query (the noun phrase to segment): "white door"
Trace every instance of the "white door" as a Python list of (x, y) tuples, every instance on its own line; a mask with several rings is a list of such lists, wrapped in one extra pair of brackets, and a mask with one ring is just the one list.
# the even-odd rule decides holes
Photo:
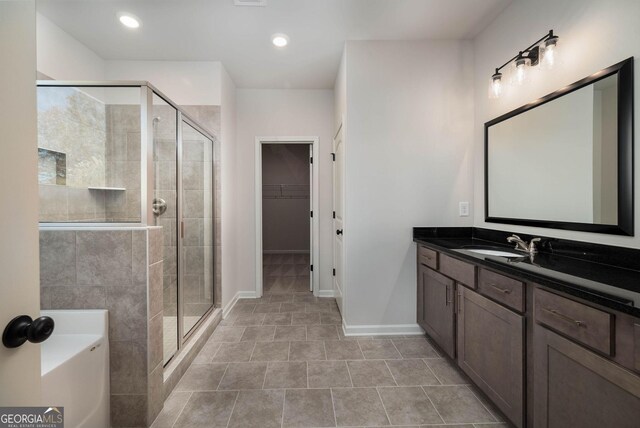
[(344, 287), (344, 268), (343, 270), (344, 258), (343, 222), (344, 220), (344, 150), (343, 129), (342, 124), (333, 142), (333, 219), (334, 240), (333, 249), (334, 258), (333, 269), (333, 285), (334, 293), (339, 308), (344, 318), (343, 301), (345, 292)]
[[(0, 1), (0, 78), (0, 127), (2, 131), (0, 163), (0, 193), (3, 203), (0, 212), (0, 306), (0, 332), (4, 330), (9, 321), (20, 315), (27, 315), (36, 319), (40, 312), (37, 157), (36, 83), (35, 0)], [(28, 342), (17, 348), (9, 349), (0, 344), (0, 406), (19, 406), (40, 405), (40, 346)]]

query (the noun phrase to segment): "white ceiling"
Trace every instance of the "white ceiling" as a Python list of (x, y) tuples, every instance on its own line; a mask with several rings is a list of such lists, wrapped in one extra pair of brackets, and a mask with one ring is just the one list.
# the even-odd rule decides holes
[[(232, 0), (140, 0), (118, 1), (84, 0), (38, 0), (37, 10), (106, 60), (222, 61), (239, 88), (333, 88), (345, 40), (385, 40), (470, 39), (488, 25), (512, 0), (267, 0), (267, 7), (237, 7)], [(126, 29), (117, 20), (119, 12), (131, 12), (142, 20), (142, 27), (137, 30)], [(273, 33), (286, 33), (290, 39), (290, 45), (284, 49), (273, 48), (270, 40)]]

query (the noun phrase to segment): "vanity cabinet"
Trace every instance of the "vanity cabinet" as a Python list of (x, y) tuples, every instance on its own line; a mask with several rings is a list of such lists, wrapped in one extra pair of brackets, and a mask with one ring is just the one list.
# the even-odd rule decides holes
[(592, 351), (575, 343), (536, 323), (534, 327), (534, 424), (536, 428), (570, 427), (593, 428), (611, 427), (622, 428), (636, 428), (640, 422), (640, 377)]
[(458, 290), (457, 339), (458, 365), (473, 381), (518, 428), (524, 426), (524, 355), (524, 317), (461, 285)]
[(454, 301), (455, 285), (454, 281), (429, 268), (423, 264), (419, 262), (418, 273), (417, 308), (418, 323), (427, 333), (451, 358), (455, 358), (455, 314)]
[(551, 287), (527, 281), (512, 271), (502, 271), (498, 267), (481, 265), (457, 258), (454, 252), (443, 252), (421, 246), (418, 254), (417, 321), (427, 334), (516, 427), (557, 428), (571, 427), (590, 428), (614, 427), (621, 428), (640, 426), (640, 319), (568, 294)]

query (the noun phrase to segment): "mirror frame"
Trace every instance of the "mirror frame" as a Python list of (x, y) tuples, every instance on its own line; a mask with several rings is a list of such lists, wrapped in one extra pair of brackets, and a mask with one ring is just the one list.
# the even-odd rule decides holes
[[(635, 58), (631, 57), (561, 89), (485, 123), (484, 130), (484, 186), (485, 218), (486, 222), (518, 225), (608, 234), (634, 236), (634, 62)], [(613, 225), (515, 218), (493, 217), (489, 215), (488, 151), (489, 139), (489, 127), (504, 121), (610, 76), (618, 73), (617, 92), (618, 96), (618, 225)]]

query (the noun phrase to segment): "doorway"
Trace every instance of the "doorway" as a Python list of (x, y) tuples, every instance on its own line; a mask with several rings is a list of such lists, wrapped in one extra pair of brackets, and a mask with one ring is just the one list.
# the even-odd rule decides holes
[(257, 139), (256, 155), (256, 240), (257, 244), (256, 259), (256, 296), (260, 297), (264, 294), (303, 293), (316, 292), (318, 282), (317, 277), (317, 245), (318, 216), (314, 209), (317, 205), (317, 175), (313, 167), (314, 152), (317, 148), (317, 138), (297, 139), (280, 138), (266, 139)]

